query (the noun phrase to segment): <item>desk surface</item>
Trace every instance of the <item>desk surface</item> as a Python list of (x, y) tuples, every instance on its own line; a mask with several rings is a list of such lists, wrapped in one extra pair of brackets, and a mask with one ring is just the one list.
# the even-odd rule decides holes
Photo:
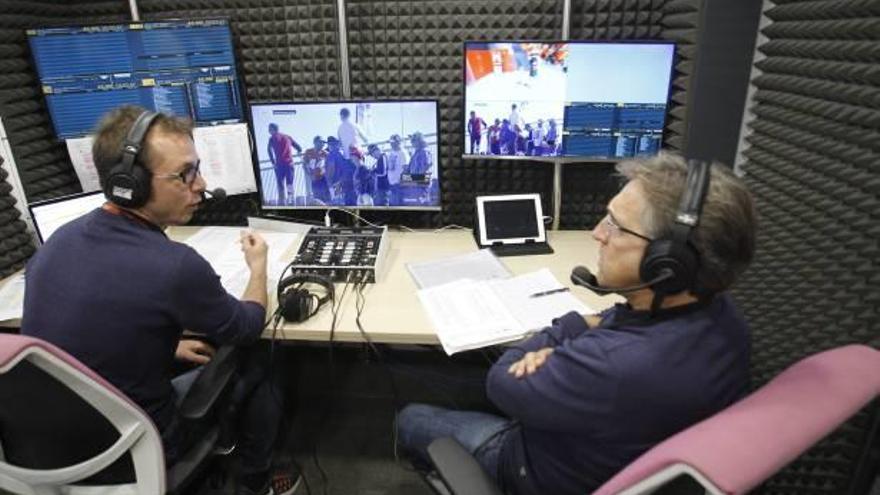
[[(374, 342), (433, 344), (440, 343), (416, 294), (417, 288), (405, 266), (409, 262), (425, 261), (476, 250), (476, 245), (470, 231), (459, 230), (436, 232), (389, 232), (389, 249), (379, 283), (367, 285), (364, 291), (366, 303), (361, 319), (363, 329)], [(618, 300), (617, 296), (601, 297), (585, 289), (573, 286), (569, 278), (572, 267), (579, 264), (592, 265), (597, 256), (597, 246), (588, 231), (550, 231), (548, 240), (556, 253), (549, 255), (505, 257), (500, 258), (513, 274), (521, 274), (547, 267), (562, 284), (572, 288), (575, 295), (591, 309), (600, 310)], [(329, 341), (332, 313), (327, 306), (316, 315), (305, 322), (297, 324), (284, 323), (275, 337), (283, 339)], [(364, 342), (356, 324), (355, 296), (349, 288), (338, 314), (334, 341)], [(342, 284), (337, 284), (337, 296), (342, 288)], [(269, 330), (264, 336), (272, 335)]]
[[(477, 250), (470, 231), (458, 230), (437, 232), (389, 232), (388, 237), (390, 243), (379, 283), (367, 285), (364, 291), (366, 304), (361, 319), (363, 329), (373, 341), (385, 343), (435, 344), (440, 343), (416, 294), (417, 288), (405, 266), (409, 262), (425, 261)], [(571, 284), (569, 276), (572, 268), (579, 264), (593, 265), (597, 255), (597, 245), (588, 231), (549, 231), (549, 241), (555, 252), (551, 255), (504, 257), (499, 259), (515, 274), (522, 274), (546, 267), (563, 284), (573, 289), (573, 294), (592, 309), (600, 310), (619, 300), (618, 296), (600, 297), (589, 291)], [(294, 340), (329, 341), (332, 316), (329, 306), (325, 306), (312, 318), (300, 324), (284, 323), (278, 330), (276, 338)], [(334, 341), (364, 342), (356, 323), (355, 295), (349, 287), (338, 313)], [(198, 231), (199, 227), (176, 227), (169, 233), (172, 238), (183, 239)], [(270, 288), (270, 313), (276, 306), (274, 288)], [(3, 321), (0, 326), (20, 326), (20, 319)], [(341, 293), (344, 284), (337, 284), (337, 295)], [(270, 328), (263, 336), (270, 337), (272, 333)], [(289, 260), (294, 253), (283, 253)]]

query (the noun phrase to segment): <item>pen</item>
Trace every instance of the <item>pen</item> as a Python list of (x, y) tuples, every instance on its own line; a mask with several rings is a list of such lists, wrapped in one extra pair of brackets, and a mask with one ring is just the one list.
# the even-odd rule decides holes
[(563, 288), (558, 288), (550, 290), (540, 292), (532, 294), (528, 297), (533, 298), (540, 297), (569, 291), (570, 289), (567, 287), (561, 287)]

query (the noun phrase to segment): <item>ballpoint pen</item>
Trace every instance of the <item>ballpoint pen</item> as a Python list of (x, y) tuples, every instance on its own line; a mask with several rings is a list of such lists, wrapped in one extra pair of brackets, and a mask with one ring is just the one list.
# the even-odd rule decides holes
[(561, 287), (563, 288), (558, 288), (550, 290), (534, 293), (529, 296), (531, 298), (541, 297), (554, 294), (570, 291), (569, 287)]

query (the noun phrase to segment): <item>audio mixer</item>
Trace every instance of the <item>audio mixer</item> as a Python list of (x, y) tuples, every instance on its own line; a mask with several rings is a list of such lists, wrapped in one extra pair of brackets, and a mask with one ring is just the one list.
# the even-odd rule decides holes
[(310, 273), (323, 275), (334, 282), (364, 282), (375, 283), (381, 270), (388, 244), (386, 227), (311, 227), (302, 242), (291, 266), (292, 273)]

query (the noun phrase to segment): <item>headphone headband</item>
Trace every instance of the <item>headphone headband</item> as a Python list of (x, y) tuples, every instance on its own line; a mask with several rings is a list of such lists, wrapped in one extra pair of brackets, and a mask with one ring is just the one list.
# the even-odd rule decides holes
[[(671, 274), (665, 280), (652, 284), (652, 288), (657, 296), (677, 293), (688, 289), (693, 290), (697, 288), (697, 272), (699, 268), (699, 254), (691, 241), (693, 230), (698, 225), (709, 185), (711, 166), (709, 162), (691, 159), (688, 163), (688, 170), (685, 185), (671, 231), (650, 242), (647, 247), (640, 266), (640, 278), (644, 281), (655, 280), (665, 273)], [(656, 297), (654, 304), (659, 304), (660, 299)]]
[(124, 171), (130, 172), (141, 150), (145, 136), (153, 122), (160, 114), (145, 109), (137, 118), (132, 125), (123, 142), (122, 147), (122, 158), (121, 162), (125, 170)]
[(143, 141), (150, 127), (159, 114), (145, 109), (135, 120), (122, 142), (120, 160), (111, 167), (103, 184), (105, 196), (111, 201), (119, 206), (126, 208), (136, 208), (142, 206), (148, 201), (151, 191), (151, 173), (144, 165), (136, 166), (137, 158), (142, 149)]
[(686, 225), (691, 228), (695, 227), (698, 224), (702, 209), (703, 204), (708, 188), (710, 173), (710, 166), (709, 162), (693, 159), (688, 160), (688, 172), (684, 191), (682, 195), (675, 221), (677, 223)]

